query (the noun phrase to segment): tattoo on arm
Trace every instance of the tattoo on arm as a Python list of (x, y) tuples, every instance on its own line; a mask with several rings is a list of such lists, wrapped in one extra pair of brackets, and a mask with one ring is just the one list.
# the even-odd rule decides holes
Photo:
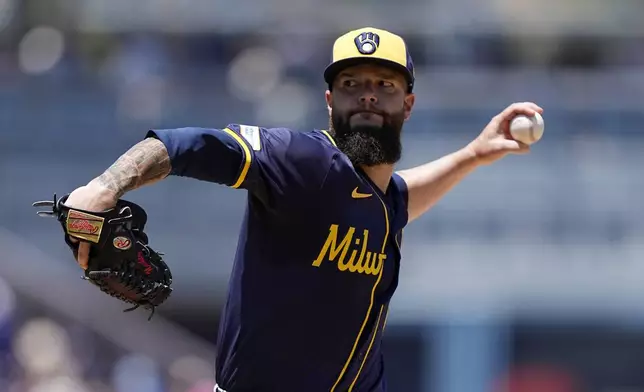
[(114, 192), (118, 199), (127, 192), (163, 179), (171, 172), (171, 164), (169, 156), (164, 144), (157, 139), (151, 138), (147, 138), (133, 146), (126, 152), (102, 174), (94, 180), (99, 184)]

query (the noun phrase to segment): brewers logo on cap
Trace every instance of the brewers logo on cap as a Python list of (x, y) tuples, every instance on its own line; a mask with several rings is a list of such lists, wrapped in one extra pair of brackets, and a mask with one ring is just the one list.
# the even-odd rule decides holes
[(408, 92), (412, 91), (415, 79), (414, 65), (405, 42), (401, 37), (388, 31), (371, 27), (366, 27), (348, 32), (336, 39), (332, 52), (332, 63), (325, 69), (324, 78), (330, 89), (334, 79), (341, 70), (348, 67), (364, 63), (374, 63), (400, 71), (406, 77), (408, 84)]
[(360, 53), (368, 55), (373, 54), (377, 49), (380, 41), (380, 37), (376, 33), (368, 32), (363, 32), (354, 39), (354, 41)]

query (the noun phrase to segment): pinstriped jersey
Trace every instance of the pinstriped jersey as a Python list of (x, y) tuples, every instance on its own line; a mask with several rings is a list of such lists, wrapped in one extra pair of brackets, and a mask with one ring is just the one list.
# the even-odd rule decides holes
[(220, 387), (231, 392), (256, 391), (382, 391), (386, 390), (381, 343), (390, 301), (398, 283), (402, 229), (407, 224), (407, 189), (401, 177), (394, 175), (386, 192), (382, 192), (359, 167), (354, 167), (346, 155), (341, 152), (328, 132), (319, 130), (300, 132), (282, 128), (267, 128), (232, 124), (220, 129), (190, 128), (151, 130), (146, 137), (156, 137), (166, 145), (172, 164), (172, 175), (188, 177), (247, 190), (248, 197), (218, 337), (216, 375)]

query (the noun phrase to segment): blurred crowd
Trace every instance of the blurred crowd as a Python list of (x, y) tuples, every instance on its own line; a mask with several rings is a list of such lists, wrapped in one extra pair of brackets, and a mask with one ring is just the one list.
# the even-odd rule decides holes
[(137, 352), (118, 349), (106, 339), (77, 321), (69, 319), (23, 298), (18, 298), (6, 282), (0, 279), (0, 391), (9, 392), (211, 392), (214, 385), (213, 364), (191, 356), (180, 357), (168, 366), (163, 366), (155, 359)]

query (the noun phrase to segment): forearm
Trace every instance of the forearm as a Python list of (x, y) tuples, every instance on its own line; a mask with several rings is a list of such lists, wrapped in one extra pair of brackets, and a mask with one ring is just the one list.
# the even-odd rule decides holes
[(166, 177), (171, 172), (171, 163), (170, 158), (165, 146), (161, 141), (154, 138), (146, 138), (132, 147), (114, 162), (106, 171), (96, 178), (91, 181), (89, 185), (96, 185), (106, 189), (112, 193), (116, 199), (122, 197), (125, 193), (160, 180)]
[(426, 212), (433, 206), (448, 192), (465, 177), (479, 166), (479, 162), (473, 152), (467, 147), (436, 160), (420, 166), (398, 172), (407, 185), (409, 192), (408, 208), (409, 220), (410, 222)]

